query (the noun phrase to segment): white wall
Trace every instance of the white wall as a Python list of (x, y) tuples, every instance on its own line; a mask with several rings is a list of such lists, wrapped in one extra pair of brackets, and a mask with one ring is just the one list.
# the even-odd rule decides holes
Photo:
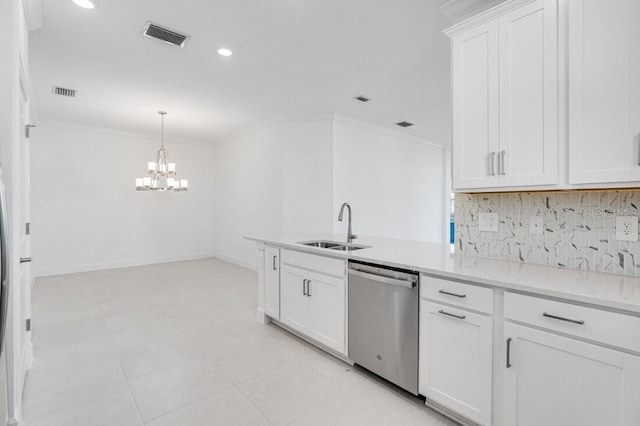
[(38, 276), (152, 263), (210, 256), (214, 255), (213, 147), (199, 144), (173, 142), (168, 134), (166, 146), (170, 161), (176, 162), (178, 176), (189, 179), (189, 191), (182, 193), (161, 193), (141, 192), (135, 191), (135, 177), (145, 175), (147, 161), (154, 161), (160, 138), (154, 139), (100, 130), (40, 123), (32, 138), (32, 243), (35, 272)]
[(215, 152), (216, 212), (216, 250), (219, 257), (248, 266), (255, 265), (256, 253), (254, 244), (243, 240), (244, 235), (267, 235), (275, 233), (346, 233), (346, 222), (337, 222), (338, 209), (345, 200), (353, 206), (354, 230), (356, 234), (443, 242), (445, 234), (445, 215), (444, 150), (440, 147), (401, 133), (328, 114), (308, 118), (284, 117), (267, 121), (218, 145)]
[(246, 235), (262, 235), (285, 232), (331, 232), (332, 171), (331, 166), (331, 122), (328, 117), (320, 120), (270, 120), (231, 138), (218, 146), (215, 153), (216, 209), (216, 249), (219, 257), (251, 267), (255, 264), (256, 253), (254, 244), (242, 239)]
[[(334, 197), (333, 216), (337, 217), (342, 202), (348, 202), (353, 210), (353, 234), (415, 240), (442, 242), (445, 237), (444, 219), (447, 213), (445, 202), (445, 154), (443, 148), (420, 139), (352, 120), (337, 117), (334, 123)], [(342, 223), (335, 221), (334, 232), (346, 233), (346, 222)]]

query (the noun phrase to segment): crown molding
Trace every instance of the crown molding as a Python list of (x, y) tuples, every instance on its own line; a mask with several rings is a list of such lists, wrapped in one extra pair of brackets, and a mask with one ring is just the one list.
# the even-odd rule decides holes
[(407, 141), (429, 145), (441, 149), (445, 146), (416, 136), (410, 135), (400, 131), (350, 117), (335, 113), (296, 113), (294, 114), (279, 114), (254, 124), (238, 132), (232, 134), (219, 140), (214, 144), (217, 146), (225, 145), (231, 143), (240, 138), (245, 137), (256, 132), (272, 127), (278, 124), (284, 124), (288, 122), (303, 122), (312, 123), (327, 122), (331, 123), (336, 122), (364, 128), (389, 135)]
[[(35, 125), (43, 127), (50, 127), (76, 131), (91, 132), (140, 139), (152, 142), (159, 142), (159, 135), (143, 133), (131, 132), (117, 129), (97, 127), (58, 121), (48, 120), (37, 120)], [(212, 148), (214, 145), (210, 142), (199, 140), (179, 138), (171, 137), (170, 142), (172, 144), (176, 144), (197, 145)]]
[(400, 131), (375, 124), (339, 114), (333, 114), (334, 120), (340, 122), (365, 128), (378, 132), (388, 134), (388, 135), (409, 141), (429, 145), (442, 149), (443, 145), (438, 144), (432, 141), (416, 136), (410, 135)]
[(274, 126), (274, 125), (289, 122), (329, 122), (333, 120), (334, 114), (328, 113), (290, 113), (288, 114), (277, 114), (266, 119), (252, 124), (247, 127), (222, 138), (215, 142), (216, 147), (217, 146), (225, 145), (233, 142), (237, 139), (247, 136), (261, 130)]
[(41, 0), (23, 0), (23, 7), (26, 21), (29, 31), (36, 31), (42, 28), (43, 24), (42, 11), (42, 7)]
[[(464, 20), (444, 30), (443, 33), (449, 37), (455, 36), (480, 24), (484, 23), (522, 6), (536, 0), (509, 0), (505, 1), (499, 0), (452, 0), (446, 4), (460, 1), (469, 2), (482, 3), (461, 16)], [(485, 11), (484, 8), (491, 5), (494, 5)], [(478, 13), (479, 8), (484, 10)]]

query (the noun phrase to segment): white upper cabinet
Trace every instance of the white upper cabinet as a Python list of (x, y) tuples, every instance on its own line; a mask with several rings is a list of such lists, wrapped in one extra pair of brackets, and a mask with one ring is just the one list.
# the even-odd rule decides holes
[(494, 187), (499, 185), (497, 166), (498, 140), (498, 21), (492, 21), (469, 30), (454, 38), (452, 44), (453, 91), (453, 158), (454, 188), (464, 188)]
[(639, 154), (638, 150), (640, 129), (640, 0), (572, 0), (568, 2), (569, 12), (569, 144), (569, 178), (571, 184), (628, 183), (640, 180)]
[(478, 17), (452, 28), (446, 32), (452, 37), (453, 128), (453, 184), (455, 190), (468, 190), (525, 187), (552, 187), (559, 183), (558, 104), (558, 0), (508, 1)]
[(554, 185), (558, 183), (558, 117), (557, 2), (553, 0), (538, 0), (523, 6), (499, 18), (499, 102), (501, 179), (500, 186)]

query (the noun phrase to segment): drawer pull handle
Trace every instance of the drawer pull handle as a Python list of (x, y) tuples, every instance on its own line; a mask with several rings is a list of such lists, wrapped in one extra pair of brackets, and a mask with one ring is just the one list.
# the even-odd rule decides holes
[(506, 368), (510, 368), (512, 365), (510, 361), (510, 352), (511, 338), (507, 338), (506, 345)]
[(573, 323), (577, 324), (582, 325), (586, 322), (582, 320), (576, 320), (568, 318), (558, 316), (550, 314), (544, 312), (543, 315), (545, 317), (551, 318), (559, 320)]
[(463, 315), (458, 315), (447, 312), (443, 310), (442, 310), (437, 311), (441, 314), (445, 315), (459, 319), (464, 319), (467, 317)]
[(439, 293), (443, 294), (460, 298), (465, 298), (466, 296), (466, 294), (459, 294), (448, 292), (444, 290), (439, 290)]

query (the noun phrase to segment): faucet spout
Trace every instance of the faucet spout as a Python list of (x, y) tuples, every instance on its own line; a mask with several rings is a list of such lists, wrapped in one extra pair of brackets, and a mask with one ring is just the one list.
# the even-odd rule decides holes
[(339, 212), (338, 221), (343, 221), (343, 215), (345, 207), (348, 209), (348, 225), (347, 238), (347, 242), (350, 243), (355, 239), (358, 237), (352, 233), (352, 221), (351, 208), (349, 204), (345, 202), (342, 205)]

